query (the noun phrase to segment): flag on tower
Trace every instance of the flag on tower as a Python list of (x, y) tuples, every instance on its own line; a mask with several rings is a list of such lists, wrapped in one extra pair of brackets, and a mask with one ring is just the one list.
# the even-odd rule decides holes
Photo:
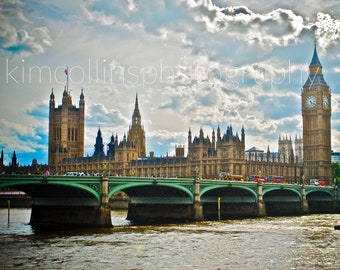
[(64, 71), (67, 77), (67, 83), (66, 81), (67, 87), (67, 93), (68, 91), (68, 67), (66, 67), (66, 69)]

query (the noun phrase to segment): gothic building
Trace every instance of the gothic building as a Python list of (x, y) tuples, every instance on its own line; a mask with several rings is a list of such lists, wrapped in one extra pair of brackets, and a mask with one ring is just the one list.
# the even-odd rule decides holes
[(52, 92), (50, 96), (49, 115), (49, 132), (48, 155), (48, 163), (52, 171), (55, 171), (55, 166), (61, 162), (64, 158), (77, 157), (83, 157), (84, 153), (84, 133), (85, 111), (85, 103), (83, 91), (81, 91), (79, 103), (79, 108), (72, 104), (72, 99), (70, 94), (65, 88), (63, 93), (62, 104), (55, 108), (55, 97), (52, 88)]
[(303, 130), (303, 138), (295, 137), (294, 146), (291, 137), (285, 136), (279, 136), (278, 145), (278, 153), (271, 152), (269, 146), (266, 152), (255, 147), (245, 150), (245, 131), (243, 127), (240, 134), (234, 132), (231, 124), (226, 128), (225, 132), (221, 132), (220, 127), (212, 131), (211, 137), (205, 136), (202, 127), (197, 136), (193, 136), (190, 128), (188, 132), (188, 153), (185, 157), (183, 145), (176, 146), (176, 152), (175, 156), (155, 157), (151, 151), (150, 156), (146, 156), (145, 137), (145, 132), (142, 124), (137, 95), (132, 116), (132, 123), (127, 133), (120, 142), (117, 135), (111, 137), (105, 154), (101, 130), (98, 129), (93, 156), (83, 157), (84, 143), (84, 96), (82, 91), (80, 96), (79, 109), (72, 105), (71, 95), (65, 89), (61, 106), (55, 108), (53, 90), (50, 97), (49, 152), (49, 164), (52, 172), (62, 174), (68, 171), (80, 171), (92, 174), (97, 173), (101, 174), (106, 173), (110, 175), (173, 177), (200, 177), (213, 179), (218, 178), (220, 172), (225, 172), (231, 175), (242, 175), (245, 180), (252, 174), (271, 175), (283, 175), (287, 182), (300, 182), (305, 179), (316, 178), (331, 183), (331, 159), (330, 118), (331, 114), (330, 101), (331, 96), (329, 88), (323, 78), (322, 69), (315, 47), (314, 52), (309, 68), (310, 72), (301, 94)]
[(237, 132), (235, 135), (231, 125), (227, 127), (225, 134), (221, 134), (220, 126), (217, 129), (217, 135), (213, 129), (211, 139), (207, 136), (206, 138), (202, 129), (200, 129), (199, 136), (195, 136), (192, 140), (191, 130), (189, 130), (188, 137), (188, 164), (193, 168), (198, 168), (202, 177), (211, 178), (213, 179), (217, 177), (221, 171), (234, 175), (244, 175), (245, 145), (245, 133), (243, 127), (241, 133), (241, 139)]
[[(50, 99), (50, 137), (54, 134), (54, 130), (59, 128), (60, 123), (68, 124), (69, 136), (64, 142), (67, 147), (62, 148), (58, 147), (62, 140), (53, 140), (54, 136), (49, 142), (49, 153), (52, 152), (51, 160), (49, 155), (51, 173), (62, 174), (68, 171), (73, 171), (84, 172), (90, 174), (102, 173), (105, 171), (111, 174), (129, 175), (131, 170), (130, 165), (131, 160), (136, 160), (138, 156), (145, 155), (145, 133), (141, 124), (141, 118), (138, 106), (138, 99), (136, 95), (135, 107), (132, 119), (133, 123), (128, 132), (130, 138), (134, 139), (134, 141), (130, 140), (124, 135), (123, 140), (119, 142), (117, 134), (116, 137), (112, 135), (105, 154), (102, 134), (99, 127), (94, 146), (94, 152), (92, 156), (83, 157), (80, 153), (84, 151), (84, 142), (82, 137), (82, 146), (79, 142), (78, 130), (82, 130), (82, 135), (84, 134), (84, 96), (82, 91), (80, 96), (79, 109), (76, 109), (72, 102), (70, 94), (65, 90), (63, 94), (63, 98), (62, 105), (53, 110), (55, 104), (53, 90)], [(51, 117), (56, 115), (54, 111), (58, 109), (70, 113), (59, 114), (55, 117)], [(51, 150), (60, 150), (55, 153)], [(78, 142), (76, 146), (73, 141)], [(56, 121), (56, 123), (51, 123), (51, 121)], [(77, 124), (82, 122), (82, 126)], [(59, 158), (52, 158), (56, 156)]]

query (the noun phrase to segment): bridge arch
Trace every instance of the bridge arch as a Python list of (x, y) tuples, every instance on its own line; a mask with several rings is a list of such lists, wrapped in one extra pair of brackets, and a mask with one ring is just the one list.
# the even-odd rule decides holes
[(308, 190), (306, 193), (306, 197), (307, 201), (317, 201), (330, 202), (334, 200), (334, 195), (331, 190), (318, 190), (314, 189), (312, 190)]
[(166, 203), (170, 203), (174, 204), (179, 203), (192, 204), (194, 197), (193, 192), (188, 187), (177, 184), (164, 183), (158, 182), (133, 182), (129, 183), (120, 184), (109, 187), (109, 194), (108, 192), (109, 199), (115, 193), (119, 191), (125, 192), (130, 198), (132, 203), (138, 202), (139, 203), (158, 203), (162, 204)]
[(293, 188), (280, 186), (281, 187), (273, 187), (267, 188), (263, 190), (263, 200), (266, 202), (301, 202), (302, 200), (302, 194), (297, 190)]
[(55, 181), (48, 179), (46, 179), (38, 183), (34, 180), (23, 183), (22, 181), (13, 181), (5, 183), (0, 185), (0, 187), (11, 187), (21, 191), (23, 191), (29, 195), (34, 199), (42, 197), (67, 198), (74, 197), (94, 198), (96, 202), (96, 206), (100, 204), (100, 188), (96, 185), (85, 185), (80, 183), (72, 182), (65, 182)]
[(212, 186), (207, 186), (201, 189), (201, 201), (202, 203), (207, 202), (216, 202), (216, 198), (220, 196), (221, 202), (241, 202), (254, 203), (258, 202), (258, 197), (256, 192), (252, 189), (247, 186), (240, 187), (238, 186), (215, 185), (214, 185)]

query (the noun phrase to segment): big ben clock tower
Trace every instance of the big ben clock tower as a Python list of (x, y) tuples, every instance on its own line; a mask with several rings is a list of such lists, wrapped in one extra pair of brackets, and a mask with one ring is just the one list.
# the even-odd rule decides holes
[(317, 54), (316, 45), (314, 46), (314, 53), (309, 68), (309, 75), (307, 80), (303, 87), (301, 96), (302, 106), (303, 134), (303, 148), (304, 166), (303, 170), (306, 181), (313, 178), (325, 181), (329, 184), (332, 184), (331, 152), (331, 95), (329, 87), (323, 78), (322, 67)]

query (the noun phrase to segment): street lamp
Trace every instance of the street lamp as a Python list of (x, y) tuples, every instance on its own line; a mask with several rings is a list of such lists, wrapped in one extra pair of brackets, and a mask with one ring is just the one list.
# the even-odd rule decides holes
[(107, 166), (108, 164), (106, 160), (103, 162), (103, 176), (107, 175), (106, 174)]
[(199, 168), (197, 165), (195, 168), (195, 175), (196, 179), (198, 179), (199, 173)]

